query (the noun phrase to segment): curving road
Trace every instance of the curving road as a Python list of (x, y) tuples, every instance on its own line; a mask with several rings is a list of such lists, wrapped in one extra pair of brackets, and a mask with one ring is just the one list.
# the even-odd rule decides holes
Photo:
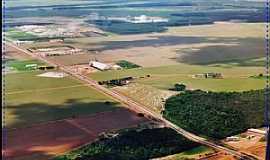
[(130, 109), (136, 111), (134, 112), (139, 112), (143, 113), (148, 116), (152, 117), (157, 120), (163, 122), (166, 126), (171, 128), (173, 129), (180, 134), (189, 139), (195, 142), (208, 146), (217, 150), (223, 151), (232, 155), (240, 159), (246, 160), (250, 160), (263, 159), (252, 155), (248, 155), (217, 144), (206, 139), (198, 136), (187, 131), (181, 128), (169, 121), (164, 118), (159, 114), (152, 111), (143, 105), (139, 103), (134, 101), (131, 99), (112, 90), (110, 90), (100, 85), (95, 81), (86, 76), (72, 70), (67, 67), (48, 60), (43, 57), (39, 56), (38, 54), (34, 54), (9, 42), (6, 42), (6, 46), (7, 45), (27, 54), (34, 58), (38, 59), (50, 65), (59, 67), (59, 69), (74, 77), (83, 82), (88, 86), (97, 90), (103, 93), (124, 104)]

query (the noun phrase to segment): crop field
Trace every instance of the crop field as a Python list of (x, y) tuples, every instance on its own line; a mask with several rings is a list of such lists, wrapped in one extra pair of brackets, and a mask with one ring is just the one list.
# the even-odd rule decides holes
[[(85, 86), (77, 81), (68, 77), (56, 79), (52, 78), (39, 77), (35, 76), (44, 72), (25, 72), (21, 73), (7, 74), (5, 78), (6, 84), (5, 88), (6, 116), (6, 127), (10, 128), (27, 126), (33, 124), (61, 119), (71, 117), (91, 114), (115, 109), (120, 106), (109, 98), (94, 90)], [(107, 101), (113, 102), (109, 104), (104, 104)]]
[[(263, 67), (231, 67), (227, 68), (223, 67), (210, 67), (204, 66), (186, 65), (182, 64), (180, 65), (168, 66), (160, 67), (144, 68), (125, 70), (118, 71), (114, 71), (98, 72), (90, 74), (89, 77), (99, 81), (102, 80), (106, 80), (115, 78), (119, 78), (127, 76), (133, 76), (139, 79), (134, 80), (138, 83), (148, 85), (155, 87), (159, 89), (163, 89), (167, 90), (173, 87), (174, 83), (182, 83), (186, 84), (189, 89), (198, 89), (216, 91), (241, 91), (255, 89), (259, 89), (263, 88), (265, 84), (265, 80), (261, 79), (249, 78), (253, 75), (258, 75), (258, 73), (263, 73)], [(215, 72), (222, 73), (224, 78), (222, 79), (213, 79), (193, 78), (192, 75), (207, 72)], [(151, 77), (140, 78), (138, 77), (149, 75)]]
[(16, 71), (28, 71), (33, 69), (31, 68), (27, 68), (26, 65), (36, 64), (37, 65), (43, 65), (45, 64), (41, 62), (36, 60), (8, 60), (6, 64), (7, 66)]
[(130, 111), (124, 108), (116, 110), (112, 112), (111, 111), (99, 113), (85, 117), (78, 118), (72, 119), (67, 119), (54, 122), (36, 125), (21, 129), (22, 128), (14, 129), (9, 129), (7, 135), (9, 140), (6, 149), (4, 149), (5, 159), (14, 160), (47, 160), (71, 150), (85, 144), (93, 141), (98, 138), (101, 133), (108, 132), (136, 126), (142, 123), (147, 123), (148, 121), (146, 118), (137, 116), (136, 113)]
[(26, 32), (20, 31), (15, 29), (11, 29), (6, 32), (6, 37), (14, 40), (25, 39), (37, 38), (38, 37), (34, 35)]
[(204, 146), (201, 146), (194, 148), (190, 150), (185, 151), (178, 154), (171, 155), (166, 157), (155, 159), (158, 160), (173, 160), (190, 159), (197, 159), (202, 157), (208, 154), (213, 154), (215, 151), (212, 149)]
[(148, 85), (138, 84), (139, 83), (135, 83), (127, 86), (121, 87), (116, 87), (113, 89), (123, 94), (124, 95), (129, 97), (134, 100), (143, 104), (148, 107), (154, 111), (158, 113), (160, 113), (162, 109), (162, 105), (164, 105), (164, 101), (163, 103), (162, 101), (173, 95), (177, 94), (177, 92), (171, 91), (166, 91), (155, 88)]

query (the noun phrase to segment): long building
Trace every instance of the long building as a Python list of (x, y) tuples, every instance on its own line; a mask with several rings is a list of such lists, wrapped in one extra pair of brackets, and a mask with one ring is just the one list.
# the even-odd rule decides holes
[(101, 71), (106, 70), (107, 70), (111, 68), (109, 65), (95, 61), (90, 61), (89, 64), (90, 66), (95, 68), (99, 70), (103, 70)]

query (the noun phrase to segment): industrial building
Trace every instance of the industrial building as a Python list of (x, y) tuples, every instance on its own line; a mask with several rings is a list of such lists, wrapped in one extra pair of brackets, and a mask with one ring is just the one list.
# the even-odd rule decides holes
[(118, 70), (122, 69), (122, 67), (118, 65), (114, 64), (114, 65), (102, 63), (97, 61), (90, 61), (89, 64), (90, 66), (97, 69), (102, 71), (111, 69), (114, 70)]
[(107, 70), (109, 70), (111, 67), (108, 65), (107, 64), (95, 61), (90, 61), (89, 64), (90, 66), (102, 71)]

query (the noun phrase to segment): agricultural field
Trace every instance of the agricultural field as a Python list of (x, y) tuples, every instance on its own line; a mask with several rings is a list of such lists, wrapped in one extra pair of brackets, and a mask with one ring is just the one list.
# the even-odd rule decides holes
[[(263, 73), (263, 68), (259, 67), (216, 67), (188, 65), (182, 64), (180, 65), (166, 66), (146, 68), (142, 68), (126, 70), (116, 71), (109, 71), (92, 73), (88, 76), (98, 81), (124, 77), (128, 76), (132, 76), (138, 78), (134, 81), (137, 83), (151, 86), (159, 89), (168, 90), (173, 87), (177, 83), (181, 83), (186, 84), (188, 89), (198, 89), (214, 91), (241, 91), (255, 89), (260, 89), (264, 87), (265, 81), (261, 79), (250, 78), (250, 76), (255, 75), (259, 73)], [(193, 78), (192, 75), (207, 72), (215, 72), (222, 73), (224, 77), (223, 79), (213, 79)], [(138, 77), (149, 75), (151, 77), (140, 78)]]
[(134, 100), (141, 103), (158, 113), (160, 113), (162, 109), (165, 102), (164, 101), (164, 100), (173, 95), (177, 94), (178, 92), (171, 91), (167, 91), (161, 90), (151, 86), (137, 83), (135, 83), (125, 86), (112, 88), (115, 90), (128, 97), (129, 97)]
[[(152, 33), (132, 35), (118, 35), (102, 37), (66, 38), (64, 44), (74, 46), (72, 47), (83, 49), (86, 54), (54, 57), (49, 58), (62, 64), (69, 65), (87, 63), (91, 60), (96, 59), (103, 62), (116, 63), (119, 61), (124, 60), (138, 65), (142, 67), (154, 67), (185, 64), (208, 66), (219, 66), (223, 67), (240, 66), (258, 66), (262, 67), (264, 64), (264, 32), (265, 24), (261, 23), (218, 23), (214, 24), (194, 26), (170, 27), (169, 26), (168, 31), (161, 33)], [(39, 47), (44, 46), (51, 46), (54, 44), (42, 42), (42, 43), (25, 44), (25, 48)], [(222, 29), (222, 33), (218, 31)]]
[(25, 39), (29, 39), (36, 38), (38, 37), (34, 35), (26, 32), (14, 29), (9, 29), (5, 34), (7, 38), (14, 40)]
[(138, 117), (137, 114), (123, 107), (113, 111), (102, 112), (84, 117), (71, 118), (48, 123), (44, 123), (27, 127), (25, 128), (9, 129), (7, 136), (8, 140), (6, 148), (4, 150), (5, 155), (5, 159), (14, 160), (50, 160), (73, 149), (78, 147), (95, 141), (101, 135), (106, 132), (110, 132), (118, 130), (126, 130), (126, 128), (131, 128), (143, 125), (148, 125), (149, 121), (143, 117)]
[(175, 160), (192, 159), (196, 159), (201, 158), (207, 155), (210, 155), (216, 152), (212, 149), (204, 146), (200, 146), (195, 148), (194, 148), (190, 150), (185, 151), (180, 153), (168, 156), (160, 158), (152, 159), (155, 160)]
[(17, 71), (28, 71), (35, 70), (35, 68), (30, 66), (31, 67), (27, 67), (27, 65), (34, 65), (41, 66), (39, 65), (44, 65), (46, 64), (37, 60), (7, 60), (6, 65), (9, 69), (10, 67), (10, 70)]
[[(17, 127), (22, 127), (38, 123), (52, 121), (72, 117), (87, 115), (99, 112), (113, 110), (121, 106), (111, 99), (96, 91), (90, 88), (85, 86), (79, 82), (68, 77), (60, 78), (48, 78), (35, 76), (44, 72), (39, 71), (34, 71), (32, 72), (28, 72), (7, 74), (5, 77), (6, 85), (5, 89), (6, 117), (6, 127), (10, 128)], [(110, 104), (105, 104), (106, 101), (110, 101)]]

